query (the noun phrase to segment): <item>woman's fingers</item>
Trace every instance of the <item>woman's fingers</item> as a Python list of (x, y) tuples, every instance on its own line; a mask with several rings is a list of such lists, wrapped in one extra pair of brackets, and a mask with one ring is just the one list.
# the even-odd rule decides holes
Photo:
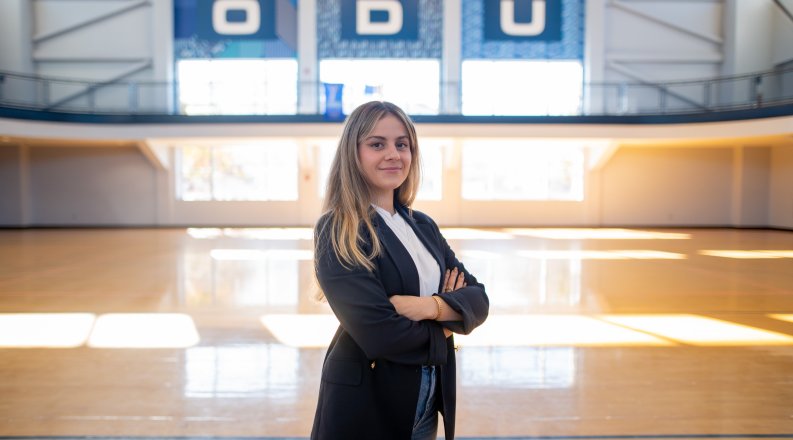
[(458, 275), (457, 277), (458, 270), (455, 266), (450, 272), (450, 274), (448, 286), (448, 292), (452, 292), (452, 291), (456, 290), (456, 286)]
[(451, 270), (447, 269), (444, 275), (443, 292), (451, 292), (458, 289), (466, 286), (464, 276), (464, 272), (455, 267)]
[(465, 286), (464, 272), (460, 271), (458, 272), (455, 282), (455, 286), (454, 290), (460, 289), (461, 288)]

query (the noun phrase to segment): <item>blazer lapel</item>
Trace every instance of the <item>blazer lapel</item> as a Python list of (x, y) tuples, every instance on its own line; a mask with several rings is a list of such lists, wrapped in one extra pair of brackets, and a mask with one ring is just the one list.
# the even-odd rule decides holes
[(384, 249), (386, 254), (390, 257), (398, 271), (405, 291), (403, 292), (387, 292), (398, 294), (413, 294), (418, 296), (420, 291), (419, 277), (417, 269), (412, 258), (399, 239), (380, 216), (380, 214), (375, 212), (374, 223), (380, 242)]
[(395, 204), (396, 208), (414, 231), (419, 239), (437, 262), (441, 273), (441, 285), (443, 282), (443, 274), (445, 270), (445, 265), (441, 250), (436, 242), (431, 239), (431, 235), (423, 229), (431, 227), (428, 225), (418, 225), (405, 207), (399, 204)]

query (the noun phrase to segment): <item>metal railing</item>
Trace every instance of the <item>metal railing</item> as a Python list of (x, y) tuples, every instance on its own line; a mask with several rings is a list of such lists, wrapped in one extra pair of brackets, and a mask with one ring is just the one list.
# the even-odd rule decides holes
[[(793, 67), (743, 75), (727, 76), (701, 80), (654, 83), (625, 82), (621, 83), (591, 83), (583, 85), (578, 105), (562, 111), (528, 112), (524, 116), (650, 115), (692, 114), (768, 107), (793, 104)], [(178, 115), (191, 114), (179, 101), (179, 84), (175, 82), (129, 81), (96, 82), (46, 77), (0, 71), (0, 107), (44, 111), (86, 114)], [(243, 114), (267, 114), (294, 115), (298, 113), (298, 105), (296, 101), (288, 112), (280, 106), (274, 111), (265, 106), (249, 105)], [(207, 101), (200, 114), (231, 114), (219, 104), (223, 93), (235, 93), (225, 91), (214, 94), (214, 101)], [(319, 109), (315, 114), (322, 114), (320, 96), (307, 97), (296, 97), (315, 101), (307, 107)], [(224, 90), (223, 83), (206, 83), (209, 92)], [(460, 90), (459, 84), (442, 84), (440, 90)], [(460, 114), (460, 109), (449, 112), (440, 110), (434, 114)], [(321, 90), (320, 84), (312, 84), (309, 90)], [(268, 96), (258, 96), (258, 102), (268, 102)], [(296, 90), (306, 90), (296, 83)]]

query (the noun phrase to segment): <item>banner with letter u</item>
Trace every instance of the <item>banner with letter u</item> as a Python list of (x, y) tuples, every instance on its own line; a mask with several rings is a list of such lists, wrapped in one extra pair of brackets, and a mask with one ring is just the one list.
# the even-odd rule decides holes
[(327, 58), (440, 58), (442, 51), (443, 1), (439, 0), (317, 0), (317, 27), (318, 55), (320, 59)]
[(462, 0), (463, 11), (462, 30), (462, 55), (464, 59), (583, 59), (584, 25), (584, 0)]
[(174, 0), (174, 43), (177, 59), (194, 58), (292, 58), (296, 56), (297, 48), (297, 0)]

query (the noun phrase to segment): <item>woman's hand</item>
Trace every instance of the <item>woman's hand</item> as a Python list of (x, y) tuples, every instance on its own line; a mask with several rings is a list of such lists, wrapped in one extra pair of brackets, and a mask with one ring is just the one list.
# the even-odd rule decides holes
[(442, 292), (452, 292), (461, 288), (467, 286), (464, 277), (464, 273), (460, 271), (456, 267), (451, 270), (447, 269), (445, 273)]

